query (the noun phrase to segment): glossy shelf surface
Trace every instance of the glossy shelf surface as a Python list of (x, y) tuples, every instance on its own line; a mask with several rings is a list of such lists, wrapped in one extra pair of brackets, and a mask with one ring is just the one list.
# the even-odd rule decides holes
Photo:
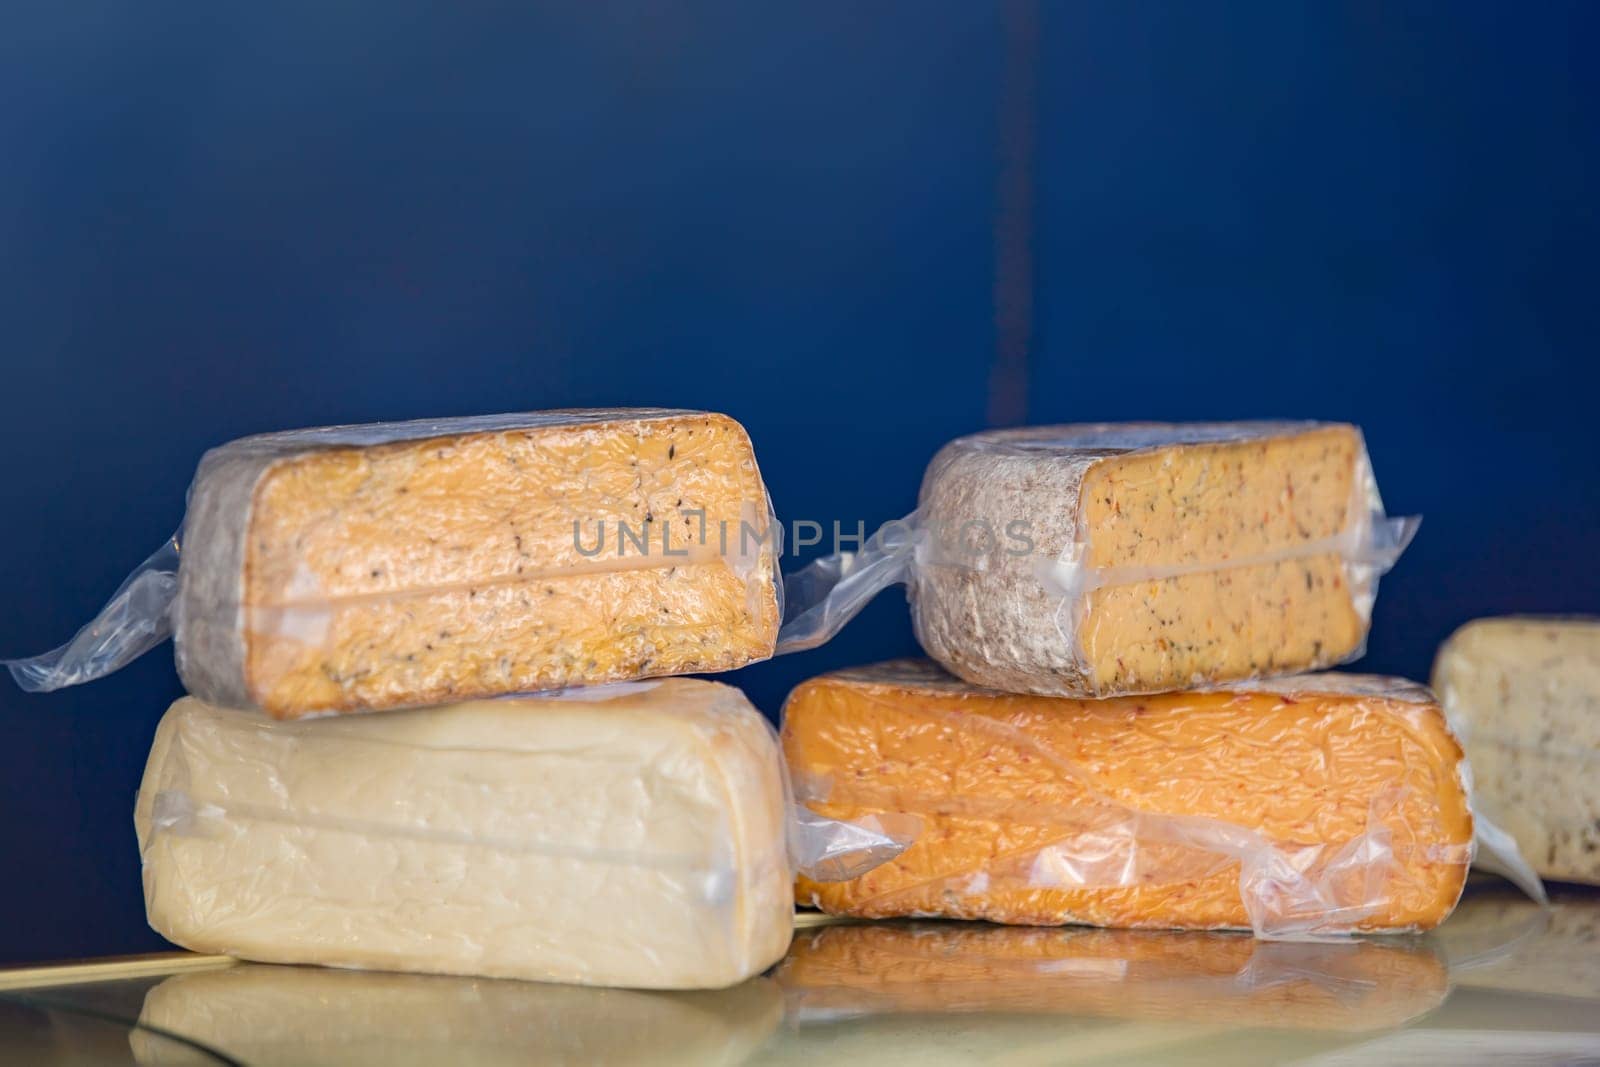
[(1429, 935), (1320, 944), (1258, 942), (1244, 935), (1021, 928), (955, 923), (832, 923), (802, 914), (787, 958), (766, 975), (721, 992), (667, 993), (249, 964), (180, 954), (0, 972), (0, 1060), (19, 1063), (262, 1064), (704, 1064), (936, 1064), (1578, 1062), (1600, 1059), (1600, 891), (1559, 887), (1547, 912), (1498, 881), (1475, 881), (1452, 919)]

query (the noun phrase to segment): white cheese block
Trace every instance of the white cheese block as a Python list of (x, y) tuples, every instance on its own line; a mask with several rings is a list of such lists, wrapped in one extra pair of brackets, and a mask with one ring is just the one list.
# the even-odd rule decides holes
[(148, 915), (154, 929), (186, 949), (263, 961), (668, 989), (723, 988), (762, 971), (782, 955), (792, 932), (792, 888), (785, 842), (785, 797), (777, 740), (739, 690), (703, 680), (673, 680), (316, 721), (278, 722), (184, 698), (172, 706), (159, 726), (135, 810)]
[(1475, 797), (1485, 813), (1509, 831), (1537, 873), (1552, 879), (1600, 884), (1600, 619), (1511, 617), (1474, 620), (1455, 632), (1440, 649), (1434, 666), (1433, 685), (1465, 746), (1474, 771)]

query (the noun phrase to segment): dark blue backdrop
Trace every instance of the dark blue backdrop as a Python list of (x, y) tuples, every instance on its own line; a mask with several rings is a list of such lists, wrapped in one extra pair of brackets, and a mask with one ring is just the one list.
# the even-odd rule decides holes
[[(924, 462), (941, 442), (1022, 405), (1029, 421), (1291, 415), (1362, 423), (1391, 508), (1428, 516), (1416, 545), (1385, 586), (1365, 667), (1425, 677), (1434, 647), (1458, 622), (1487, 612), (1600, 610), (1594, 432), (1600, 100), (1593, 75), (1594, 4), (1213, 3), (992, 5), (924, 0), (914, 3), (570, 5), (564, 13), (509, 5), (18, 5), (0, 38), (0, 317), (4, 330), (0, 653), (32, 652), (65, 639), (177, 521), (192, 466), (203, 448), (247, 432), (311, 424), (575, 405), (662, 404), (723, 409), (749, 426), (782, 515), (879, 521), (910, 509)], [(0, 959), (126, 952), (159, 945), (143, 923), (130, 805), (154, 722), (180, 689), (165, 651), (100, 684), (42, 697), (0, 686), (7, 743), (0, 757), (0, 909), (10, 917)], [(913, 649), (901, 595), (886, 595), (832, 645), (735, 675), (769, 714), (802, 675)], [(997, 280), (1018, 340), (995, 371)]]

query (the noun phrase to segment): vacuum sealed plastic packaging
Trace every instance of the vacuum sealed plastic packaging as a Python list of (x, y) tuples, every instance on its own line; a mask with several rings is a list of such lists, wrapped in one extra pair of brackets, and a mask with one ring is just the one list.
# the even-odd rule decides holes
[(48, 690), (100, 677), (173, 634), (179, 671), (189, 692), (212, 703), (265, 710), (276, 717), (420, 705), (514, 692), (736, 668), (772, 655), (782, 609), (776, 526), (748, 436), (738, 422), (717, 414), (652, 408), (550, 412), (303, 430), (244, 438), (208, 452), (197, 468), (181, 532), (128, 580), (98, 617), (65, 647), (9, 666), (24, 689)]
[(1461, 893), (1474, 845), (1463, 756), (1430, 692), (1414, 683), (1355, 675), (1325, 674), (1241, 684), (1215, 691), (1092, 700), (1043, 698), (978, 689), (917, 660), (826, 674), (799, 686), (786, 702), (783, 741), (796, 796), (820, 815), (842, 820), (884, 814), (921, 823), (915, 841), (896, 858), (856, 878), (827, 885), (800, 877), (796, 898), (830, 913), (868, 918), (934, 916), (1033, 925), (1076, 923), (1111, 927), (1247, 929), (1272, 940), (1429, 929), (1447, 917)]
[(927, 653), (966, 681), (1009, 691), (1078, 697), (1146, 693), (1318, 669), (1351, 660), (1363, 650), (1379, 578), (1405, 548), (1419, 520), (1386, 518), (1360, 431), (1350, 425), (1283, 422), (1081, 425), (991, 431), (952, 441), (929, 464), (915, 514), (882, 529), (860, 552), (825, 558), (789, 578), (790, 611), (779, 649), (799, 649), (827, 639), (877, 590), (905, 581), (918, 638)]
[(1484, 808), (1514, 839), (1535, 870), (1549, 878), (1600, 885), (1600, 685), (1600, 619), (1509, 617), (1472, 621), (1455, 632), (1438, 651), (1432, 681), (1474, 767), (1476, 794)]
[(172, 706), (158, 728), (135, 809), (148, 916), (155, 930), (184, 948), (260, 961), (669, 989), (718, 988), (759, 973), (781, 956), (791, 937), (794, 869), (807, 861), (791, 852), (782, 761), (772, 728), (736, 688), (705, 681), (674, 679), (308, 722), (280, 722), (183, 698)]
[[(550, 984), (243, 964), (171, 977), (147, 992), (138, 1022), (156, 1033), (176, 1033), (246, 1064), (341, 1065), (525, 1065), (531, 1063), (580, 1067), (641, 1064), (738, 1065), (778, 1028), (782, 1015), (781, 995), (771, 980), (756, 978), (725, 990), (685, 992), (602, 990)], [(194, 1051), (136, 1030), (132, 1048), (140, 1064), (195, 1063)]]

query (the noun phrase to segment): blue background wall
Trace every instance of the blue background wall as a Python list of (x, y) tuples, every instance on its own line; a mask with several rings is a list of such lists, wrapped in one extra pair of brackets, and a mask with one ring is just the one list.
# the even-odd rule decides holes
[[(1291, 415), (1361, 422), (1391, 508), (1428, 516), (1416, 545), (1385, 586), (1365, 667), (1425, 677), (1435, 645), (1467, 617), (1503, 611), (1600, 611), (1600, 485), (1594, 459), (1600, 101), (1590, 56), (1600, 9), (1588, 4), (1045, 4), (924, 3), (615, 5), (536, 13), (517, 5), (218, 5), (189, 10), (89, 3), (16, 7), (0, 40), (0, 317), (5, 339), (0, 458), (0, 653), (30, 653), (65, 639), (175, 523), (199, 452), (242, 433), (313, 424), (576, 405), (665, 404), (724, 409), (748, 425), (782, 515), (875, 523), (910, 509), (924, 462), (945, 439), (983, 426), (991, 406), (1038, 421)], [(179, 686), (165, 650), (94, 686), (38, 697), (0, 685), (0, 848), (5, 960), (136, 951), (161, 944), (144, 926), (130, 807), (151, 730)], [(803, 675), (914, 649), (901, 595), (887, 594), (832, 645), (737, 674), (769, 714)], [(1026, 344), (994, 371), (997, 272)]]

